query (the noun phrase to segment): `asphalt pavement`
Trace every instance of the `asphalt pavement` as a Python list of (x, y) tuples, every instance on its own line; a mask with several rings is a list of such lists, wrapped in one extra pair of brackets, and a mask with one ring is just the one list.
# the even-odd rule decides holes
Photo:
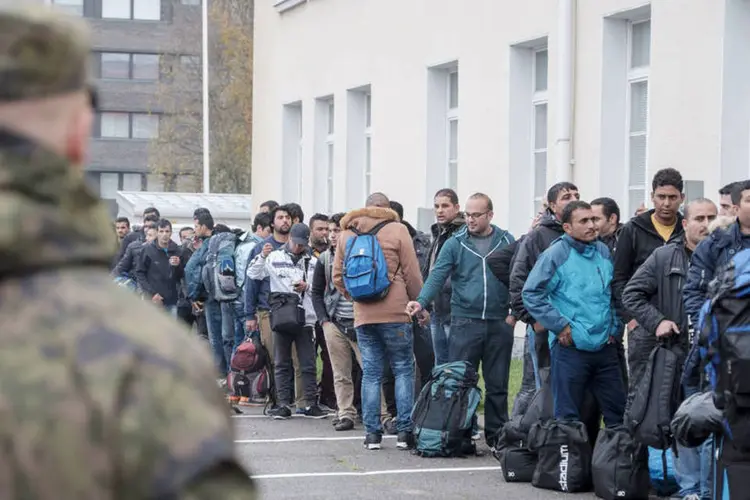
[(362, 446), (364, 431), (360, 423), (354, 431), (338, 432), (333, 430), (330, 419), (316, 420), (297, 417), (283, 421), (276, 421), (262, 415), (262, 407), (241, 407), (244, 414), (233, 417), (236, 427), (236, 444), (239, 455), (250, 471), (261, 491), (261, 499), (394, 499), (411, 498), (452, 499), (480, 499), (503, 498), (525, 500), (566, 498), (594, 499), (594, 494), (571, 495), (537, 489), (528, 484), (510, 484), (503, 480), (499, 464), (491, 455), (482, 440), (480, 450), (485, 452), (484, 456), (449, 459), (430, 459), (418, 457), (406, 451), (396, 450), (395, 436), (386, 436), (381, 451), (367, 451)]

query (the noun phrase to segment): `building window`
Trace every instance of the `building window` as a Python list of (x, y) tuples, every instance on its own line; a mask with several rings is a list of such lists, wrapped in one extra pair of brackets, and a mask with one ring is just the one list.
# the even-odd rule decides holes
[(335, 182), (335, 108), (333, 97), (316, 98), (314, 114), (313, 175), (312, 185), (313, 189), (313, 202), (314, 210), (318, 212), (332, 211), (334, 198)]
[(101, 53), (101, 78), (108, 79), (116, 79), (154, 81), (159, 80), (160, 66), (160, 56), (156, 54), (106, 53)]
[(142, 191), (143, 176), (142, 174), (124, 173), (122, 181), (122, 191)]
[(534, 181), (533, 196), (535, 213), (541, 210), (546, 196), (548, 149), (548, 49), (535, 50), (533, 56), (534, 60), (532, 66), (532, 117), (533, 123), (532, 152), (532, 158)]
[(157, 21), (161, 20), (161, 0), (102, 0), (102, 18), (107, 19), (122, 19), (145, 20), (152, 20)]
[(284, 199), (302, 203), (302, 189), (303, 183), (302, 168), (304, 139), (303, 135), (302, 106), (300, 102), (283, 106), (283, 113), (282, 176), (282, 193)]
[(99, 195), (99, 197), (105, 200), (115, 200), (118, 191), (143, 191), (144, 174), (138, 173), (108, 172), (87, 172), (85, 177), (88, 184), (93, 191)]
[(99, 194), (102, 199), (115, 199), (117, 191), (119, 190), (119, 174), (115, 173), (101, 173), (99, 179), (100, 186), (99, 190)]
[(335, 117), (335, 108), (333, 98), (328, 103), (327, 117), (328, 119), (328, 132), (326, 138), (326, 160), (327, 170), (326, 177), (327, 181), (326, 188), (326, 192), (327, 200), (326, 205), (327, 213), (333, 213), (334, 176), (334, 161)]
[(197, 6), (201, 5), (201, 0), (181, 0), (181, 4), (184, 5)]
[(448, 86), (447, 84), (448, 94), (447, 119), (448, 123), (448, 140), (447, 165), (445, 177), (445, 185), (456, 191), (458, 183), (458, 141), (459, 119), (459, 78), (458, 69), (448, 72)]
[(159, 129), (159, 116), (154, 114), (138, 113), (110, 112), (104, 112), (100, 114), (100, 137), (110, 139), (110, 138), (123, 139), (153, 139), (158, 137)]
[(83, 0), (52, 0), (51, 3), (61, 10), (73, 15), (82, 17), (84, 13), (84, 9)]
[(372, 134), (371, 130), (372, 118), (372, 94), (368, 91), (365, 95), (365, 146), (364, 191), (366, 196), (371, 193), (372, 183)]
[(648, 168), (647, 162), (648, 152), (648, 84), (650, 60), (651, 30), (650, 20), (638, 22), (632, 22), (629, 26), (628, 48), (629, 52), (628, 77), (628, 92), (627, 99), (629, 103), (628, 112), (628, 144), (627, 148), (628, 162), (628, 213), (633, 213), (640, 205), (645, 203), (647, 190)]

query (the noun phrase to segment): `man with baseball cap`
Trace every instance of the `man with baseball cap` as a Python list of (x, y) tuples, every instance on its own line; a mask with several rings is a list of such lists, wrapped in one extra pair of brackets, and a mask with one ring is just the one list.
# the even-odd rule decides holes
[(277, 405), (267, 413), (275, 419), (289, 419), (292, 414), (291, 407), (294, 397), (294, 373), (292, 359), (292, 345), (296, 347), (302, 381), (302, 391), (307, 405), (301, 414), (309, 418), (321, 419), (329, 416), (317, 405), (317, 379), (314, 337), (314, 326), (317, 320), (312, 300), (311, 285), (314, 271), (317, 261), (308, 244), (310, 235), (309, 227), (303, 223), (296, 223), (291, 228), (288, 242), (274, 251), (270, 243), (265, 244), (261, 252), (252, 262), (248, 268), (247, 274), (250, 279), (259, 280), (269, 278), (270, 290), (268, 301), (270, 309), (270, 322), (273, 335), (276, 399)]
[(83, 175), (94, 114), (92, 92), (88, 84), (90, 44), (84, 23), (44, 7), (21, 10), (0, 7), (0, 325), (0, 378), (3, 382), (0, 464), (0, 499), (70, 499), (148, 498), (235, 499), (253, 497), (252, 481), (233, 453), (233, 435), (227, 403), (214, 384), (215, 375), (209, 353), (167, 314), (116, 288), (107, 271), (117, 248), (107, 210), (86, 187)]

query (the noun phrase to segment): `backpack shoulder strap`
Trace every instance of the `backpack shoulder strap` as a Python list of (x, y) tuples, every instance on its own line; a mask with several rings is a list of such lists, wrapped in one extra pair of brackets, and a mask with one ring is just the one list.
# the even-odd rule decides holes
[(391, 223), (396, 222), (392, 220), (385, 220), (375, 225), (370, 231), (361, 234), (364, 234), (371, 235), (375, 236), (382, 228)]

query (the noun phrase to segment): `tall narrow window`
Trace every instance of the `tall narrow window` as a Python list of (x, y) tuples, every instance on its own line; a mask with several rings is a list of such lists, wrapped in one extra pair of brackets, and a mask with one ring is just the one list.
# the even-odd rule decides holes
[(365, 146), (364, 191), (365, 195), (371, 194), (372, 178), (372, 172), (371, 168), (372, 164), (372, 136), (371, 131), (372, 117), (372, 94), (368, 92), (365, 96)]
[(282, 156), (282, 192), (284, 199), (301, 203), (302, 187), (303, 137), (302, 108), (301, 101), (283, 106), (282, 111), (283, 133)]
[(447, 156), (447, 164), (445, 180), (445, 185), (456, 191), (458, 182), (458, 157), (459, 111), (459, 76), (458, 69), (448, 72), (448, 103), (447, 110), (448, 134), (447, 143), (448, 147)]
[(648, 20), (630, 24), (629, 31), (628, 99), (629, 103), (628, 124), (628, 213), (633, 213), (646, 199), (648, 172), (647, 158), (648, 154), (648, 84), (650, 61), (651, 31), (651, 24)]
[(547, 175), (548, 146), (548, 49), (534, 51), (534, 61), (532, 67), (532, 118), (533, 122), (532, 155), (532, 163), (534, 167), (534, 189), (533, 193), (535, 212), (540, 210), (544, 201), (546, 193)]
[(327, 109), (327, 133), (325, 142), (326, 144), (326, 209), (329, 214), (333, 212), (334, 175), (334, 144), (335, 122), (335, 108), (333, 98), (328, 102)]

